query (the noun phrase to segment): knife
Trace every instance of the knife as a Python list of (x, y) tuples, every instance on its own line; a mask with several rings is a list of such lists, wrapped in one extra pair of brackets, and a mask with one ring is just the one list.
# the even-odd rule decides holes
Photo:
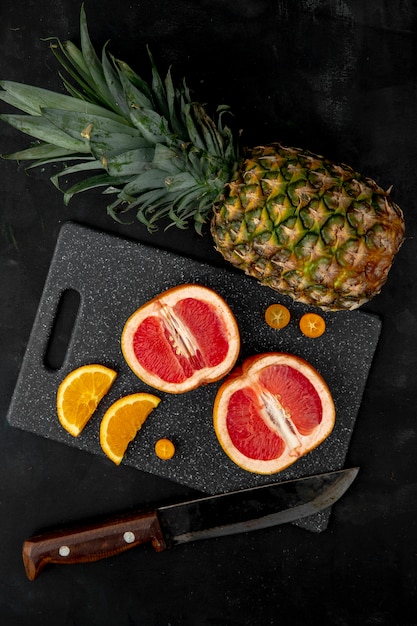
[(279, 483), (275, 483), (159, 507), (153, 510), (115, 517), (96, 523), (34, 536), (26, 540), (23, 545), (23, 559), (28, 579), (34, 580), (47, 563), (71, 564), (94, 561), (118, 554), (143, 543), (150, 542), (157, 552), (183, 543), (260, 529), (295, 521), (323, 510), (331, 506), (344, 494), (355, 478), (360, 468), (356, 467)]

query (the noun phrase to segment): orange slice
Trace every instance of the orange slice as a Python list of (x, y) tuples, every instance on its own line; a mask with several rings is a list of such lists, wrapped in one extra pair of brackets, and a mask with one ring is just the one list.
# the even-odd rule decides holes
[(326, 326), (325, 321), (321, 316), (315, 313), (306, 313), (301, 317), (299, 325), (302, 333), (308, 337), (312, 338), (316, 338), (321, 336), (325, 331)]
[(157, 441), (155, 445), (155, 452), (158, 457), (163, 460), (169, 460), (174, 456), (175, 452), (175, 447), (172, 441), (166, 438), (162, 438)]
[(76, 438), (80, 434), (95, 411), (102, 398), (107, 394), (117, 375), (115, 371), (102, 365), (94, 364), (82, 366), (74, 370), (66, 376), (59, 386), (57, 394), (56, 403), (58, 418), (63, 428)]
[(267, 324), (271, 327), (275, 329), (281, 329), (287, 326), (289, 322), (291, 317), (290, 312), (287, 307), (281, 304), (276, 303), (271, 305), (266, 309), (265, 316), (265, 320)]
[(105, 454), (118, 466), (121, 462), (129, 444), (134, 438), (153, 409), (158, 406), (161, 399), (149, 393), (137, 393), (121, 398), (111, 405), (103, 417), (100, 427), (100, 444)]

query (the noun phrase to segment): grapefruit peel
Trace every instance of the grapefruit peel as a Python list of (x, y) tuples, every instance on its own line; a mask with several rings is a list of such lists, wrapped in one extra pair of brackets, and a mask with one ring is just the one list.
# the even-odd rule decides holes
[[(272, 474), (282, 471), (323, 442), (329, 435), (333, 429), (335, 421), (335, 407), (329, 388), (320, 374), (306, 361), (296, 356), (283, 353), (268, 353), (249, 358), (244, 361), (241, 368), (236, 368), (220, 387), (215, 398), (213, 413), (214, 429), (222, 449), (231, 460), (242, 469), (256, 474)], [(304, 424), (299, 419), (297, 427), (288, 408), (285, 398), (267, 388), (260, 380), (268, 377), (268, 371), (276, 366), (285, 366), (293, 369), (297, 378), (306, 378), (309, 384), (304, 383), (307, 389), (312, 387), (315, 405), (321, 407), (320, 419), (316, 424), (312, 422)], [(246, 394), (247, 406), (243, 408), (238, 408), (237, 421), (243, 423), (243, 429), (238, 432), (232, 422), (234, 417), (228, 420), (228, 413), (234, 399), (241, 393)], [(297, 396), (290, 403), (293, 411), (297, 403), (303, 408), (304, 400), (311, 405), (312, 399)], [(264, 448), (259, 456), (266, 458), (258, 458), (259, 447), (251, 457), (245, 451), (245, 446), (259, 445)], [(251, 417), (250, 412), (259, 414), (254, 422)], [(231, 434), (233, 428), (238, 436)], [(255, 430), (257, 423), (260, 430)]]

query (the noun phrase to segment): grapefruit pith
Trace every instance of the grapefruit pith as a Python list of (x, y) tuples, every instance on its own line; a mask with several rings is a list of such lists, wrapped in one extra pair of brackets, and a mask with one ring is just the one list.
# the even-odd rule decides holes
[(217, 381), (228, 373), (233, 367), (240, 351), (240, 338), (237, 323), (231, 309), (222, 297), (211, 289), (200, 285), (186, 284), (165, 291), (146, 303), (133, 313), (127, 321), (122, 333), (121, 343), (122, 351), (126, 361), (134, 373), (147, 384), (159, 390), (175, 394), (186, 392), (206, 383)]
[(283, 353), (269, 353), (247, 358), (241, 367), (232, 373), (220, 387), (216, 396), (213, 414), (215, 431), (222, 448), (234, 463), (248, 471), (261, 474), (271, 474), (283, 470), (320, 444), (332, 431), (335, 420), (335, 407), (329, 388), (324, 380), (311, 364), (296, 356)]

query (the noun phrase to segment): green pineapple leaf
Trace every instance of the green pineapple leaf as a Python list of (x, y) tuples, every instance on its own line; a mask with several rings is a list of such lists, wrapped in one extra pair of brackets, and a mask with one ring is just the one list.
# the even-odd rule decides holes
[(138, 148), (138, 149), (127, 151), (117, 155), (113, 156), (106, 160), (105, 166), (109, 174), (114, 177), (119, 176), (123, 177), (136, 175), (145, 170), (149, 163), (149, 157), (153, 154), (153, 150), (149, 148)]
[(134, 130), (125, 124), (99, 115), (92, 115), (87, 113), (48, 108), (42, 110), (43, 118), (47, 119), (58, 128), (63, 129), (70, 135), (76, 139), (81, 138), (89, 142), (91, 134), (94, 130), (109, 135), (113, 133), (123, 134), (131, 136), (134, 134)]
[(32, 160), (40, 161), (34, 165), (28, 167), (28, 168), (45, 164), (51, 162), (58, 162), (64, 157), (69, 157), (73, 158), (73, 151), (62, 147), (47, 143), (40, 143), (9, 155), (2, 155), (3, 158), (17, 161)]
[(60, 178), (63, 176), (67, 177), (76, 173), (81, 172), (100, 169), (101, 171), (103, 168), (102, 164), (98, 161), (92, 159), (87, 163), (79, 163), (65, 168), (50, 178), (51, 181), (57, 189), (64, 193), (65, 193), (60, 184)]
[(148, 47), (148, 54), (151, 62), (152, 74), (152, 90), (154, 97), (156, 107), (165, 118), (169, 118), (169, 107), (167, 101), (167, 96), (164, 84), (156, 67), (151, 53)]
[(81, 8), (80, 23), (81, 52), (92, 79), (94, 88), (94, 92), (98, 94), (104, 105), (116, 111), (118, 110), (117, 104), (114, 100), (105, 78), (103, 68), (91, 42), (88, 31), (85, 9), (84, 5)]
[(128, 104), (127, 106), (123, 85), (120, 80), (118, 72), (115, 70), (114, 63), (111, 63), (106, 53), (106, 48), (103, 46), (102, 57), (102, 64), (104, 77), (117, 108), (121, 115), (130, 120)]
[(140, 135), (139, 131), (133, 128), (131, 129), (131, 133), (122, 133), (114, 132), (110, 134), (94, 126), (91, 134), (90, 141), (90, 146), (92, 154), (98, 159), (104, 158), (108, 160), (112, 157), (130, 150), (143, 150), (142, 157), (146, 159), (148, 163), (152, 161), (154, 149), (152, 145)]
[(41, 116), (44, 109), (52, 109), (84, 113), (93, 116), (105, 117), (116, 122), (128, 125), (129, 122), (125, 120), (119, 115), (101, 106), (89, 102), (83, 101), (68, 95), (58, 93), (31, 85), (27, 85), (11, 81), (2, 80), (0, 84), (3, 91), (0, 91), (0, 99), (30, 115)]
[[(56, 38), (52, 38), (53, 43), (50, 44), (50, 48), (60, 63), (71, 76), (78, 81), (82, 81), (84, 85), (88, 86), (89, 81), (91, 81), (91, 75), (82, 53), (74, 43), (68, 40), (63, 42)], [(63, 57), (59, 54), (58, 49), (62, 52)]]
[(0, 119), (6, 122), (18, 130), (35, 138), (75, 152), (85, 153), (89, 152), (89, 147), (85, 140), (81, 139), (77, 139), (66, 133), (58, 128), (44, 117), (23, 115), (3, 114)]
[(79, 193), (90, 190), (95, 189), (99, 187), (108, 187), (112, 185), (119, 185), (124, 183), (128, 181), (128, 179), (124, 180), (123, 178), (115, 178), (110, 176), (106, 173), (104, 173), (84, 180), (76, 183), (71, 187), (65, 191), (64, 196), (64, 202), (67, 206), (73, 196)]

